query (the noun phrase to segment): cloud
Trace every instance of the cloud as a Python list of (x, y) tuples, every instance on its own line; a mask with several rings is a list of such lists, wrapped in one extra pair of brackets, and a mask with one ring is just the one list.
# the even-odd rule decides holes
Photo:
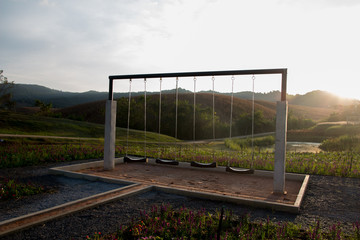
[[(325, 80), (344, 78), (348, 81), (348, 86), (360, 74), (354, 59), (360, 55), (358, 44), (360, 38), (356, 31), (359, 20), (360, 2), (348, 0), (342, 1), (328, 0), (305, 1), (271, 0), (240, 1), (232, 0), (217, 1), (169, 0), (124, 0), (120, 1), (80, 0), (76, 1), (68, 0), (6, 0), (1, 2), (0, 13), (0, 62), (10, 78), (16, 82), (36, 83), (58, 89), (79, 91), (96, 90), (107, 90), (107, 76), (114, 74), (240, 69), (289, 67), (289, 90), (296, 93), (330, 86)], [(333, 89), (343, 88), (333, 83)], [(120, 84), (118, 89), (128, 89)]]
[[(73, 1), (49, 2), (42, 2), (38, 4), (31, 1), (12, 2), (5, 2), (1, 19), (8, 24), (1, 24), (1, 32), (4, 37), (1, 37), (1, 49), (3, 61), (11, 65), (17, 65), (13, 71), (22, 72), (24, 76), (31, 74), (42, 76), (46, 76), (46, 73), (57, 72), (62, 78), (73, 79), (82, 75), (85, 76), (86, 72), (91, 72), (103, 63), (107, 62), (108, 57), (111, 58), (111, 53), (118, 50), (113, 48), (117, 32), (113, 30), (122, 24), (118, 14), (124, 18), (128, 15), (126, 8), (126, 4), (121, 5), (120, 12), (111, 9), (111, 5), (106, 6), (108, 9), (101, 9), (102, 5), (97, 2), (83, 1), (73, 5)], [(49, 78), (41, 80), (48, 83)], [(57, 82), (62, 81), (55, 75)], [(80, 69), (85, 74), (77, 73)], [(47, 77), (54, 77), (54, 74)], [(109, 14), (103, 11), (109, 11)], [(98, 68), (97, 71), (102, 72)]]

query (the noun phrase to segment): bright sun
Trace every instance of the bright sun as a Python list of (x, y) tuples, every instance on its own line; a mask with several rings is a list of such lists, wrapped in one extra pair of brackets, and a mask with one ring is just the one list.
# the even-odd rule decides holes
[(345, 89), (339, 89), (335, 91), (328, 91), (340, 97), (344, 98), (355, 99), (360, 100), (360, 94), (357, 88), (355, 87), (352, 89), (347, 88)]

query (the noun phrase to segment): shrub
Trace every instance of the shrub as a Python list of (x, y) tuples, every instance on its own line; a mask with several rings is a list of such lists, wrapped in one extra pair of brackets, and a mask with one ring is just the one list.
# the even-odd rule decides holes
[(43, 187), (39, 186), (35, 186), (34, 184), (29, 183), (25, 184), (21, 183), (17, 183), (14, 179), (3, 179), (1, 180), (0, 181), (0, 200), (14, 199), (18, 199), (27, 196), (38, 194), (44, 191)]
[[(251, 138), (247, 138), (245, 139), (226, 139), (225, 142), (226, 147), (230, 148), (230, 149), (239, 151), (250, 147), (252, 146), (252, 140)], [(266, 137), (262, 137), (254, 138), (254, 146), (257, 147), (265, 147), (272, 146), (274, 143), (275, 145), (275, 140), (274, 136), (264, 136)]]
[(319, 148), (325, 151), (359, 151), (360, 149), (360, 136), (355, 136), (345, 135), (335, 138), (333, 138), (323, 141)]

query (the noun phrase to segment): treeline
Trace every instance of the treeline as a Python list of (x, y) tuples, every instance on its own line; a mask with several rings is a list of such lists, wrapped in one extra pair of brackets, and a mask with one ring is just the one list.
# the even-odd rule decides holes
[[(212, 95), (206, 94), (200, 94), (196, 97), (195, 116), (195, 138), (196, 140), (213, 138), (213, 120)], [(177, 138), (185, 140), (193, 140), (193, 115), (194, 107), (192, 94), (179, 94), (177, 113)], [(233, 136), (250, 135), (252, 131), (252, 102), (244, 100), (234, 102), (231, 135)], [(231, 105), (228, 97), (219, 95), (215, 95), (215, 138), (225, 138), (230, 136), (230, 119)], [(163, 94), (161, 101), (161, 133), (171, 136), (175, 136), (176, 108), (176, 99), (174, 94)], [(256, 104), (254, 115), (254, 134), (258, 133), (271, 132), (275, 131), (276, 115), (275, 111), (271, 112), (262, 105)], [(145, 97), (143, 96), (132, 97), (130, 105), (130, 118), (129, 125), (130, 129), (144, 130)], [(159, 132), (159, 95), (148, 95), (146, 101), (146, 131)], [(127, 128), (129, 99), (124, 97), (117, 100), (117, 126)], [(315, 126), (315, 121), (297, 116), (290, 111), (288, 117), (288, 130), (295, 129), (303, 129)]]
[(288, 130), (292, 130), (307, 129), (316, 125), (316, 122), (310, 119), (305, 118), (296, 116), (292, 111), (289, 111), (288, 113), (288, 117), (287, 126)]
[(340, 106), (338, 107), (342, 110), (341, 111), (335, 112), (332, 113), (327, 120), (327, 121), (331, 122), (342, 121), (359, 122), (360, 120), (360, 108), (358, 103), (356, 104), (355, 104), (347, 106)]
[[(207, 139), (213, 138), (213, 107), (212, 94), (200, 93), (196, 95), (195, 118), (196, 118), (195, 131), (195, 136), (196, 140)], [(56, 114), (65, 118), (69, 118), (75, 120), (104, 124), (105, 114), (105, 101), (98, 101), (90, 104), (83, 104), (68, 108), (57, 110)], [(177, 138), (185, 140), (193, 140), (193, 127), (194, 95), (187, 93), (178, 94), (178, 117)], [(232, 132), (232, 136), (250, 135), (252, 130), (252, 101), (236, 98), (235, 97), (233, 103)], [(215, 138), (227, 138), (230, 134), (231, 98), (220, 94), (215, 94), (214, 98), (215, 106)], [(269, 102), (259, 101), (255, 101), (254, 126), (254, 133), (273, 132), (275, 129), (276, 105)], [(170, 136), (175, 137), (176, 101), (176, 96), (173, 94), (162, 94), (161, 105), (161, 133)], [(130, 129), (144, 130), (144, 118), (145, 108), (144, 95), (132, 97), (130, 107), (130, 118), (129, 125)], [(147, 95), (146, 108), (147, 131), (155, 132), (159, 132), (159, 95)], [(127, 128), (128, 120), (128, 108), (129, 104), (127, 96), (117, 99), (117, 127)], [(315, 122), (290, 111), (288, 117), (288, 130), (308, 128), (316, 124)]]
[[(177, 138), (185, 140), (193, 140), (193, 118), (194, 104), (185, 98), (178, 99), (177, 118)], [(195, 105), (195, 136), (196, 140), (213, 138), (213, 109), (200, 103)], [(168, 94), (162, 96), (161, 111), (161, 133), (171, 136), (175, 136), (176, 116), (176, 101), (174, 95)], [(131, 129), (144, 130), (145, 96), (140, 96), (131, 99), (130, 110), (130, 117), (129, 126)], [(159, 96), (147, 96), (146, 103), (146, 131), (159, 132)], [(241, 114), (233, 115), (232, 124), (232, 136), (246, 135), (251, 134), (252, 128), (252, 113), (243, 113)], [(257, 133), (275, 131), (275, 118), (266, 118), (261, 110), (257, 110), (254, 115), (254, 132)], [(229, 137), (230, 131), (230, 114), (226, 122), (225, 117), (215, 112), (215, 138), (222, 138)], [(129, 103), (127, 98), (121, 98), (117, 100), (117, 126), (127, 128), (128, 120), (128, 107)]]

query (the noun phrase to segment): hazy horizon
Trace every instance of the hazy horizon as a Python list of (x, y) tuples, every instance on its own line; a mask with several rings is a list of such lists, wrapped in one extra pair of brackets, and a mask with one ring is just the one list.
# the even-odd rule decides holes
[[(34, 85), (47, 88), (53, 90), (64, 92), (73, 93), (77, 93), (81, 94), (82, 93), (91, 92), (108, 93), (108, 91), (89, 90), (80, 92), (72, 91), (64, 91), (60, 89), (51, 88), (43, 85), (28, 83), (18, 83), (21, 84), (30, 85)], [(317, 89), (302, 94), (300, 93), (288, 93), (286, 94), (292, 96), (301, 95), (305, 95), (312, 92), (320, 91), (328, 93), (335, 96), (343, 99), (354, 100), (360, 101), (360, 99), (353, 98), (349, 97), (343, 97), (333, 93), (326, 91)], [(279, 92), (280, 94), (280, 90), (272, 90), (274, 91), (263, 92), (259, 91), (259, 92), (255, 91), (256, 94), (268, 94), (272, 92)], [(243, 93), (248, 92), (252, 93), (252, 91), (251, 90), (247, 90), (245, 91), (234, 91), (234, 94), (239, 93)], [(208, 90), (201, 90), (197, 91), (197, 93), (208, 92), (212, 92), (211, 88)], [(222, 92), (218, 91), (215, 90), (215, 93), (226, 94), (231, 94), (231, 91), (226, 92)], [(162, 89), (162, 91), (174, 91), (175, 94), (176, 87), (171, 89)], [(179, 89), (188, 91), (193, 93), (193, 90), (180, 87), (179, 88)], [(128, 93), (128, 91), (114, 91), (114, 94), (119, 93)], [(130, 91), (133, 93), (141, 93), (145, 92), (143, 90), (135, 91)], [(159, 93), (159, 90), (151, 91), (146, 90), (149, 93)]]

